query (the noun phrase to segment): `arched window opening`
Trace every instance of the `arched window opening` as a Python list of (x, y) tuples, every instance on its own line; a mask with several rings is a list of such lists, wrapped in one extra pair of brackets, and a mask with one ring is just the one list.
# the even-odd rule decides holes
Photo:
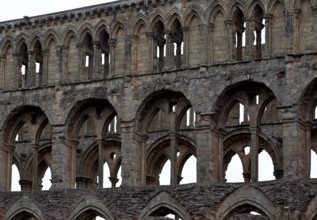
[(265, 213), (256, 207), (252, 205), (248, 204), (247, 204), (237, 207), (228, 214), (225, 219), (231, 220), (242, 219), (254, 219), (269, 220), (269, 219), (265, 214)]
[(20, 174), (18, 169), (16, 165), (14, 163), (11, 168), (11, 191), (21, 191), (21, 187), (19, 183), (20, 179)]
[(258, 105), (260, 100), (259, 97), (259, 95), (256, 95), (256, 104)]
[(165, 65), (166, 47), (166, 35), (164, 32), (164, 26), (162, 22), (161, 21), (157, 21), (156, 25), (155, 23), (154, 32), (155, 47), (156, 53), (155, 51), (156, 57), (156, 62), (154, 66), (154, 67), (157, 71), (161, 71), (164, 69)]
[(317, 155), (315, 151), (313, 150), (311, 150), (311, 161), (310, 174), (310, 178), (317, 178)]
[(244, 182), (243, 174), (243, 170), (242, 163), (240, 157), (236, 154), (234, 155), (233, 155), (227, 167), (227, 169), (225, 174), (225, 178), (227, 182)]
[(235, 27), (234, 33), (235, 35), (235, 43), (236, 47), (235, 56), (237, 61), (241, 61), (242, 60), (243, 52), (243, 47), (245, 47), (245, 22), (243, 12), (238, 8), (237, 8), (234, 13), (233, 20)]
[(111, 133), (118, 133), (120, 125), (119, 126), (119, 121), (117, 115), (116, 115), (109, 124), (108, 127), (108, 132)]
[(189, 157), (184, 165), (181, 176), (182, 178), (180, 182), (180, 184), (195, 183), (197, 182), (197, 177), (196, 173), (197, 173), (196, 169), (197, 159), (193, 155)]
[(267, 124), (278, 121), (279, 115), (277, 107), (278, 107), (278, 103), (276, 99), (274, 99), (268, 103), (265, 107), (264, 111), (263, 111), (261, 120), (261, 124)]
[(239, 106), (239, 123), (242, 124), (245, 120), (245, 110), (244, 105), (240, 103)]
[(314, 114), (314, 118), (316, 121), (317, 117), (317, 105), (315, 108)]
[(43, 54), (42, 47), (39, 41), (38, 40), (35, 44), (34, 49), (34, 54), (35, 70), (36, 76), (38, 79), (39, 86), (43, 81)]
[(21, 75), (23, 75), (23, 77), (26, 73), (27, 69), (26, 70), (27, 66), (24, 64), (22, 64), (21, 69)]
[(159, 185), (170, 185), (171, 181), (171, 164), (170, 160), (167, 160), (164, 165), (159, 176)]
[[(105, 162), (103, 166), (103, 188), (110, 188), (112, 187), (109, 177), (110, 179), (111, 173), (110, 175), (110, 170), (107, 162)], [(97, 183), (99, 182), (99, 178), (97, 176)]]
[(89, 209), (90, 210), (87, 210), (79, 215), (79, 216), (74, 219), (76, 220), (105, 220), (105, 218), (97, 211)]
[(94, 53), (93, 44), (93, 40), (90, 34), (88, 33), (87, 32), (83, 40), (83, 46), (85, 59), (85, 63), (84, 68), (85, 76), (87, 76), (87, 79), (92, 79), (93, 69), (93, 57)]
[(42, 190), (49, 190), (52, 184), (51, 181), (51, 169), (48, 167), (46, 170), (44, 175), (42, 179)]
[(196, 125), (196, 113), (193, 109), (192, 107), (190, 108), (186, 111), (186, 127), (195, 127)]
[(116, 184), (116, 187), (120, 187), (122, 182), (121, 171), (121, 165), (120, 168), (119, 168), (117, 173), (117, 177), (116, 177), (118, 181)]
[(274, 167), (273, 162), (271, 157), (267, 152), (266, 150), (262, 150), (259, 155), (258, 160), (258, 165), (259, 173), (258, 171), (259, 177), (259, 181), (275, 180), (274, 171)]
[(182, 220), (178, 214), (168, 208), (164, 207), (160, 207), (160, 208), (151, 213), (146, 219), (146, 220), (163, 219), (180, 220)]
[(10, 219), (13, 220), (38, 220), (35, 216), (30, 213), (26, 211), (23, 211), (17, 214), (17, 215)]
[(109, 71), (110, 59), (110, 50), (109, 41), (109, 37), (108, 33), (104, 30), (102, 31), (101, 31), (99, 39), (100, 39), (101, 54), (101, 58), (102, 70), (104, 77), (108, 75)]
[(21, 73), (20, 75), (18, 84), (19, 88), (20, 88), (26, 85), (26, 81), (28, 77), (29, 68), (28, 67), (29, 63), (28, 54), (28, 49), (25, 43), (24, 42), (21, 46), (19, 53), (20, 52), (19, 60)]
[(235, 103), (231, 109), (227, 118), (226, 125), (227, 127), (236, 126), (247, 124), (249, 123), (250, 118), (249, 114), (247, 114), (246, 109), (244, 104), (238, 102), (236, 103)]

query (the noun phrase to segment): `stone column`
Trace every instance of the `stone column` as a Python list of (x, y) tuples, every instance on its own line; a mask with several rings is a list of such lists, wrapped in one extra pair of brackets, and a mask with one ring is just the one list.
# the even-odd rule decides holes
[(115, 66), (116, 62), (115, 57), (115, 50), (117, 42), (117, 40), (115, 39), (111, 39), (109, 40), (110, 52), (110, 69), (109, 74), (111, 77), (115, 75)]
[(125, 49), (124, 66), (124, 74), (127, 75), (127, 74), (130, 75), (131, 73), (131, 64), (132, 56), (131, 52), (132, 48), (132, 39), (131, 35), (130, 35), (126, 37), (125, 42)]
[(256, 38), (256, 42), (255, 49), (253, 49), (254, 51), (253, 50), (254, 56), (257, 60), (258, 59), (262, 58), (262, 53), (263, 55), (262, 48), (262, 38), (261, 36), (262, 30), (264, 27), (264, 25), (260, 22), (256, 22), (255, 24)]
[(69, 81), (68, 76), (68, 54), (69, 48), (68, 46), (64, 46), (60, 49), (62, 49), (61, 60), (62, 58), (61, 63), (62, 61), (61, 66), (61, 82), (65, 83), (65, 82)]
[(94, 46), (93, 53), (94, 51), (93, 58), (93, 64), (92, 79), (100, 79), (102, 78), (101, 73), (101, 50), (99, 41), (93, 41), (93, 48)]
[(130, 67), (128, 72), (131, 74), (136, 72), (137, 70), (138, 54), (138, 36), (136, 35), (132, 35), (130, 36), (131, 38), (131, 58)]
[(299, 51), (300, 47), (300, 35), (301, 33), (299, 32), (300, 24), (299, 25), (300, 20), (299, 19), (301, 11), (300, 9), (294, 9), (293, 14), (294, 12), (293, 18), (294, 16), (293, 23), (293, 43), (292, 41), (293, 47), (293, 52), (295, 53)]
[(254, 57), (254, 32), (255, 22), (256, 21), (250, 19), (246, 20), (246, 33), (245, 38), (246, 36), (245, 54), (245, 59), (250, 59)]
[(257, 182), (258, 180), (258, 154), (259, 148), (258, 131), (258, 127), (256, 126), (252, 126), (250, 127), (251, 139), (251, 160), (251, 181), (253, 182)]
[(183, 61), (182, 68), (187, 68), (189, 65), (189, 28), (187, 27), (182, 27), (183, 35)]
[(78, 82), (79, 82), (83, 79), (85, 79), (83, 75), (84, 70), (83, 72), (85, 62), (84, 49), (82, 44), (77, 44), (77, 51), (78, 49), (77, 59), (78, 61), (77, 70), (78, 68), (77, 73), (75, 81)]
[(43, 65), (42, 63), (43, 67), (41, 71), (40, 69), (39, 78), (39, 84), (37, 85), (47, 85), (48, 81), (48, 76), (49, 66), (50, 64), (48, 63), (49, 57), (48, 52), (50, 51), (46, 49), (47, 50), (43, 50)]
[(20, 54), (16, 53), (14, 54), (13, 55), (14, 59), (15, 71), (13, 74), (15, 75), (15, 85), (14, 83), (13, 88), (20, 88), (25, 84), (22, 84), (22, 77), (23, 79), (21, 72), (21, 67)]
[(272, 21), (273, 15), (271, 14), (267, 14), (264, 16), (265, 22), (265, 37), (266, 35), (265, 44), (265, 58), (268, 58), (272, 56)]
[(0, 56), (0, 73), (2, 84), (1, 82), (0, 88), (2, 89), (6, 89), (5, 74), (5, 63), (6, 57), (4, 56)]
[(177, 185), (178, 181), (177, 180), (177, 149), (178, 135), (174, 132), (172, 132), (168, 135), (170, 136), (170, 140), (171, 164), (171, 173), (170, 184), (173, 185)]
[(227, 61), (233, 61), (233, 41), (234, 37), (233, 32), (233, 24), (232, 20), (226, 20), (225, 23), (226, 32), (227, 40)]
[[(169, 70), (174, 64), (174, 59), (173, 52), (174, 54), (173, 47), (173, 43), (171, 35), (171, 31), (167, 30), (164, 31), (166, 38), (166, 55), (164, 63), (164, 65), (163, 69), (165, 70)], [(164, 54), (161, 55), (164, 57)]]
[(149, 136), (145, 135), (144, 134), (141, 138), (142, 142), (140, 154), (140, 160), (141, 172), (140, 170), (141, 174), (140, 173), (141, 177), (141, 186), (145, 186), (146, 184), (146, 178), (147, 174), (146, 165), (146, 143), (149, 138)]
[[(313, 29), (316, 30), (317, 28), (317, 6), (312, 6), (312, 13), (314, 17), (313, 20), (314, 25), (313, 23)], [(314, 48), (312, 49), (316, 49), (317, 47), (317, 41), (315, 41)], [(315, 39), (317, 38), (317, 34), (315, 31), (314, 38)]]
[(154, 42), (154, 33), (150, 32), (147, 33), (149, 49), (148, 50), (148, 70), (151, 72), (155, 71), (154, 70), (154, 59), (156, 56), (155, 51), (157, 51), (153, 48), (155, 47)]
[(103, 187), (103, 178), (104, 180), (103, 176), (104, 170), (103, 168), (104, 164), (104, 140), (97, 140), (98, 146), (98, 172), (99, 180), (98, 185), (100, 186), (98, 186), (101, 190)]
[(61, 83), (61, 79), (62, 81), (61, 76), (62, 76), (64, 67), (63, 66), (63, 47), (59, 46), (57, 46), (56, 49), (57, 66), (57, 72), (55, 74), (55, 85), (60, 85)]
[(283, 127), (283, 162), (284, 178), (289, 180), (294, 179), (298, 179), (307, 178), (307, 169), (309, 158), (307, 158), (307, 149), (307, 142), (306, 144), (307, 136), (306, 138), (307, 133), (305, 124), (300, 121), (301, 120), (296, 119), (296, 110), (291, 107), (285, 106), (281, 106), (279, 110), (281, 111)]
[(285, 35), (287, 40), (286, 53), (293, 53), (294, 47), (293, 43), (294, 37), (294, 9), (290, 8), (286, 8), (284, 13), (286, 22), (285, 25)]
[(12, 166), (12, 152), (14, 152), (15, 147), (11, 145), (7, 145), (2, 143), (1, 145), (0, 156), (0, 177), (1, 175), (0, 182), (0, 191), (9, 191), (11, 190), (11, 186)]
[(210, 28), (210, 24), (208, 23), (202, 23), (204, 24), (200, 24), (200, 33), (201, 37), (200, 44), (200, 52), (201, 50), (200, 57), (200, 66), (206, 66), (209, 62), (210, 57), (209, 53), (210, 43), (209, 38)]
[(51, 169), (52, 173), (52, 185), (51, 189), (62, 189), (73, 188), (75, 187), (76, 169), (76, 147), (78, 146), (78, 142), (75, 140), (67, 140), (64, 135), (64, 127), (57, 125), (52, 125), (52, 165)]
[(36, 69), (34, 57), (34, 52), (32, 51), (28, 51), (28, 70), (26, 74), (26, 84), (28, 87), (36, 85), (35, 84), (36, 79), (35, 76), (35, 71)]
[(305, 139), (306, 147), (306, 167), (305, 171), (306, 171), (304, 175), (307, 177), (305, 178), (310, 178), (311, 166), (311, 152), (312, 146), (311, 133), (313, 125), (312, 123), (306, 123), (305, 129), (306, 133), (306, 141)]
[(214, 55), (213, 50), (214, 44), (213, 40), (214, 34), (213, 36), (214, 29), (214, 25), (215, 27), (214, 23), (210, 23), (209, 26), (209, 32), (208, 39), (207, 39), (209, 43), (209, 49), (208, 47), (209, 53), (209, 57), (207, 62), (208, 64), (211, 63), (211, 64), (214, 63)]
[(122, 143), (121, 147), (122, 165), (122, 186), (140, 186), (141, 179), (141, 175), (140, 170), (142, 157), (141, 159), (141, 151), (140, 153), (141, 147), (141, 142), (138, 141), (135, 134), (134, 133), (134, 122), (132, 121), (121, 121), (121, 131)]
[(33, 174), (32, 179), (32, 189), (35, 190), (39, 190), (39, 186), (38, 171), (38, 155), (39, 145), (37, 144), (32, 144), (32, 151), (33, 161), (32, 161), (33, 163), (32, 170), (33, 168), (32, 172)]
[(198, 125), (196, 128), (197, 146), (196, 150), (197, 162), (197, 182), (201, 183), (217, 182), (224, 177), (218, 172), (222, 169), (222, 157), (220, 141), (219, 135), (217, 133), (212, 127), (212, 115), (208, 114), (201, 114), (198, 121)]

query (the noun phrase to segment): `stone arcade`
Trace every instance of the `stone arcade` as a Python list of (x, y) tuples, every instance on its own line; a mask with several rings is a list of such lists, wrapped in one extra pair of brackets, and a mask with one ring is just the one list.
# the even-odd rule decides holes
[[(317, 0), (126, 0), (39, 16), (0, 22), (0, 219), (17, 220), (33, 219), (42, 220), (79, 220), (94, 219), (98, 216), (108, 219), (182, 219), (209, 220), (236, 219), (307, 220), (317, 219), (317, 179), (310, 179), (311, 153), (317, 152), (317, 122), (315, 112), (317, 101)], [(259, 154), (265, 150), (273, 161), (275, 181), (259, 181)], [(226, 172), (233, 155), (238, 155), (242, 163), (244, 183), (226, 183)], [(189, 157), (197, 158), (197, 183), (182, 184), (182, 170)], [(12, 164), (19, 169), (21, 192), (11, 192)], [(160, 174), (166, 161), (170, 161), (170, 186), (160, 186)], [(42, 178), (48, 167), (52, 173), (50, 191), (42, 191)], [(105, 162), (109, 168), (110, 176), (103, 176)], [(119, 171), (122, 167), (122, 185), (118, 187)], [(110, 181), (112, 188), (102, 188), (105, 181)]]

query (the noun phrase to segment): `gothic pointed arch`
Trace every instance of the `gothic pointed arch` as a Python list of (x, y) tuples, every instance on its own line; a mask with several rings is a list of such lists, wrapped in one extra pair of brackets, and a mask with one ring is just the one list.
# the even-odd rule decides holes
[(99, 215), (107, 220), (114, 220), (116, 219), (114, 215), (111, 212), (98, 198), (94, 197), (90, 197), (86, 196), (84, 201), (80, 202), (75, 208), (68, 219), (71, 220), (84, 220), (89, 218), (87, 217), (93, 218)]
[(167, 26), (166, 19), (165, 21), (166, 16), (165, 12), (159, 9), (157, 9), (152, 13), (151, 14), (148, 20), (149, 20), (149, 29), (148, 27), (149, 31), (150, 31), (154, 32), (155, 26), (158, 21), (160, 21), (163, 25), (165, 27)]
[(78, 38), (78, 34), (77, 36), (78, 31), (76, 27), (70, 25), (66, 28), (65, 29), (62, 34), (61, 40), (63, 45), (68, 46), (69, 41), (70, 37), (74, 37), (77, 44)]
[(184, 25), (185, 27), (189, 27), (190, 20), (194, 17), (193, 16), (197, 17), (199, 23), (203, 23), (205, 20), (205, 15), (204, 10), (200, 7), (196, 5), (194, 5), (191, 7), (186, 9), (183, 16), (184, 16)]
[(33, 33), (30, 37), (29, 47), (32, 49), (37, 46), (36, 45), (37, 42), (41, 44), (41, 45), (45, 45), (43, 43), (43, 39), (42, 34), (41, 34), (37, 32)]
[(184, 220), (185, 219), (190, 219), (190, 215), (189, 214), (184, 207), (181, 206), (177, 200), (167, 193), (165, 192), (161, 192), (153, 198), (151, 200), (143, 210), (140, 215), (139, 220), (146, 220), (148, 217), (153, 216), (163, 216), (166, 214), (171, 213), (175, 214)]
[(182, 14), (181, 10), (180, 10), (176, 8), (172, 8), (167, 17), (167, 29), (170, 30), (172, 29), (173, 22), (174, 22), (176, 18), (180, 23), (182, 27), (184, 26), (184, 22), (182, 18)]
[(33, 202), (32, 199), (27, 196), (23, 196), (25, 197), (21, 197), (13, 206), (12, 205), (5, 215), (5, 218), (3, 219), (12, 220), (20, 220), (31, 219), (35, 218), (37, 220), (45, 220), (44, 216), (41, 209), (40, 209), (38, 205)]
[(47, 30), (49, 31), (46, 31), (43, 37), (43, 46), (44, 48), (48, 48), (48, 45), (51, 40), (54, 40), (56, 43), (56, 45), (61, 45), (61, 40), (59, 35), (55, 30), (51, 29)]
[[(264, 215), (269, 219), (279, 219), (279, 216), (274, 205), (268, 197), (262, 192), (252, 187), (248, 186), (244, 186), (239, 188), (224, 199), (218, 207), (216, 214), (215, 219), (230, 219), (234, 215), (242, 213), (247, 213), (250, 211), (256, 211)], [(258, 195), (255, 198), (254, 195)]]

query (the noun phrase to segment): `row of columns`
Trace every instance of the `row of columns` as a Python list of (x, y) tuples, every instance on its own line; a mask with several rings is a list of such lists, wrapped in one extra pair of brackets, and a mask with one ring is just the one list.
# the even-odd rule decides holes
[[(280, 178), (284, 172), (284, 178), (293, 179), (309, 178), (311, 127), (293, 118), (283, 118), (282, 122), (283, 134), (283, 170), (275, 170), (275, 177)], [(199, 116), (203, 118), (196, 127), (197, 147), (196, 146), (197, 168), (197, 181), (203, 183), (223, 181), (223, 135), (217, 130), (212, 127), (210, 121), (213, 116), (208, 114)], [(122, 131), (121, 135), (122, 139), (121, 153), (122, 157), (122, 169), (123, 185), (127, 185), (138, 186), (146, 184), (145, 173), (146, 173), (145, 154), (146, 142), (147, 138), (135, 134), (134, 129), (133, 122), (121, 122), (122, 127)], [(52, 188), (73, 188), (76, 181), (78, 184), (87, 185), (87, 181), (76, 177), (76, 148), (79, 142), (67, 140), (62, 136), (62, 127), (58, 126), (53, 126), (52, 167)], [(0, 157), (1, 164), (0, 175), (8, 178), (0, 178), (0, 190), (10, 190), (10, 185), (13, 147), (2, 145)], [(256, 126), (250, 126), (251, 140), (250, 144), (251, 150), (251, 170), (250, 177), (252, 182), (258, 181), (258, 160), (259, 138), (259, 128)], [(178, 185), (180, 178), (177, 173), (177, 145), (178, 134), (171, 128), (170, 135), (171, 169), (171, 185)], [(32, 182), (21, 179), (22, 188), (38, 190), (40, 188), (38, 176), (38, 154), (39, 146), (36, 144), (32, 144), (33, 162)], [(102, 188), (103, 184), (104, 144), (104, 140), (98, 140), (98, 165), (99, 187)], [(113, 187), (117, 181), (116, 178), (110, 177)], [(175, 115), (171, 112), (171, 126)], [(284, 113), (290, 109), (282, 109)]]
[[(233, 41), (234, 25), (232, 20), (226, 20), (225, 22), (227, 41), (227, 61), (250, 59), (273, 56), (272, 51), (272, 24), (273, 14), (264, 14), (265, 24), (263, 25), (251, 19), (246, 20), (246, 44), (244, 57), (242, 57), (241, 51), (236, 51)], [(150, 71), (165, 70), (184, 67), (189, 67), (189, 35), (190, 27), (182, 27), (181, 30), (183, 34), (183, 48), (184, 54), (180, 56), (180, 47), (178, 46), (177, 56), (178, 61), (173, 64), (174, 57), (173, 42), (171, 39), (171, 31), (165, 29), (166, 39), (166, 62), (163, 61), (164, 55), (160, 54), (159, 68), (155, 69), (155, 46), (154, 33), (148, 32), (149, 55), (148, 70)], [(115, 61), (115, 55), (117, 39), (109, 39), (109, 52), (106, 61), (111, 57), (110, 65), (107, 63), (103, 70), (101, 63), (101, 56), (100, 43), (97, 41), (93, 41), (93, 70), (89, 70), (88, 76), (83, 76), (84, 64), (84, 54), (83, 45), (77, 44), (79, 62), (77, 78), (71, 80), (75, 81), (105, 78), (108, 73), (112, 75), (116, 74)], [(15, 75), (16, 75), (16, 88), (23, 87), (45, 85), (47, 82), (47, 71), (49, 66), (48, 59), (48, 51), (46, 48), (43, 52), (43, 69), (41, 74), (35, 74), (35, 60), (33, 51), (28, 51), (28, 70), (26, 76), (21, 76), (21, 58), (20, 54), (14, 54), (15, 64), (17, 67)], [(213, 33), (215, 24), (211, 23), (204, 23), (200, 25), (200, 45), (197, 45), (201, 52), (200, 57), (200, 66), (209, 65), (214, 63), (213, 53), (211, 53), (213, 46)], [(288, 52), (296, 51), (299, 39), (299, 20), (300, 10), (296, 9), (287, 9), (285, 15), (285, 25), (288, 49), (286, 48)], [(125, 71), (129, 72), (137, 69), (132, 67), (136, 65), (137, 59), (132, 51), (137, 48), (133, 45), (138, 43), (138, 36), (134, 35), (130, 35), (125, 38), (125, 65), (126, 63)], [(56, 46), (57, 63), (59, 72), (55, 76), (57, 85), (66, 79), (61, 79), (61, 75), (65, 76), (67, 69), (67, 56), (68, 46)], [(265, 53), (261, 52), (260, 33), (265, 25), (265, 42), (264, 49)], [(4, 74), (3, 66), (6, 58), (2, 56), (0, 60), (2, 76)], [(254, 30), (257, 32), (256, 37), (257, 46), (253, 46), (254, 38)], [(241, 35), (238, 40), (242, 40)], [(317, 11), (315, 6), (314, 12)]]

